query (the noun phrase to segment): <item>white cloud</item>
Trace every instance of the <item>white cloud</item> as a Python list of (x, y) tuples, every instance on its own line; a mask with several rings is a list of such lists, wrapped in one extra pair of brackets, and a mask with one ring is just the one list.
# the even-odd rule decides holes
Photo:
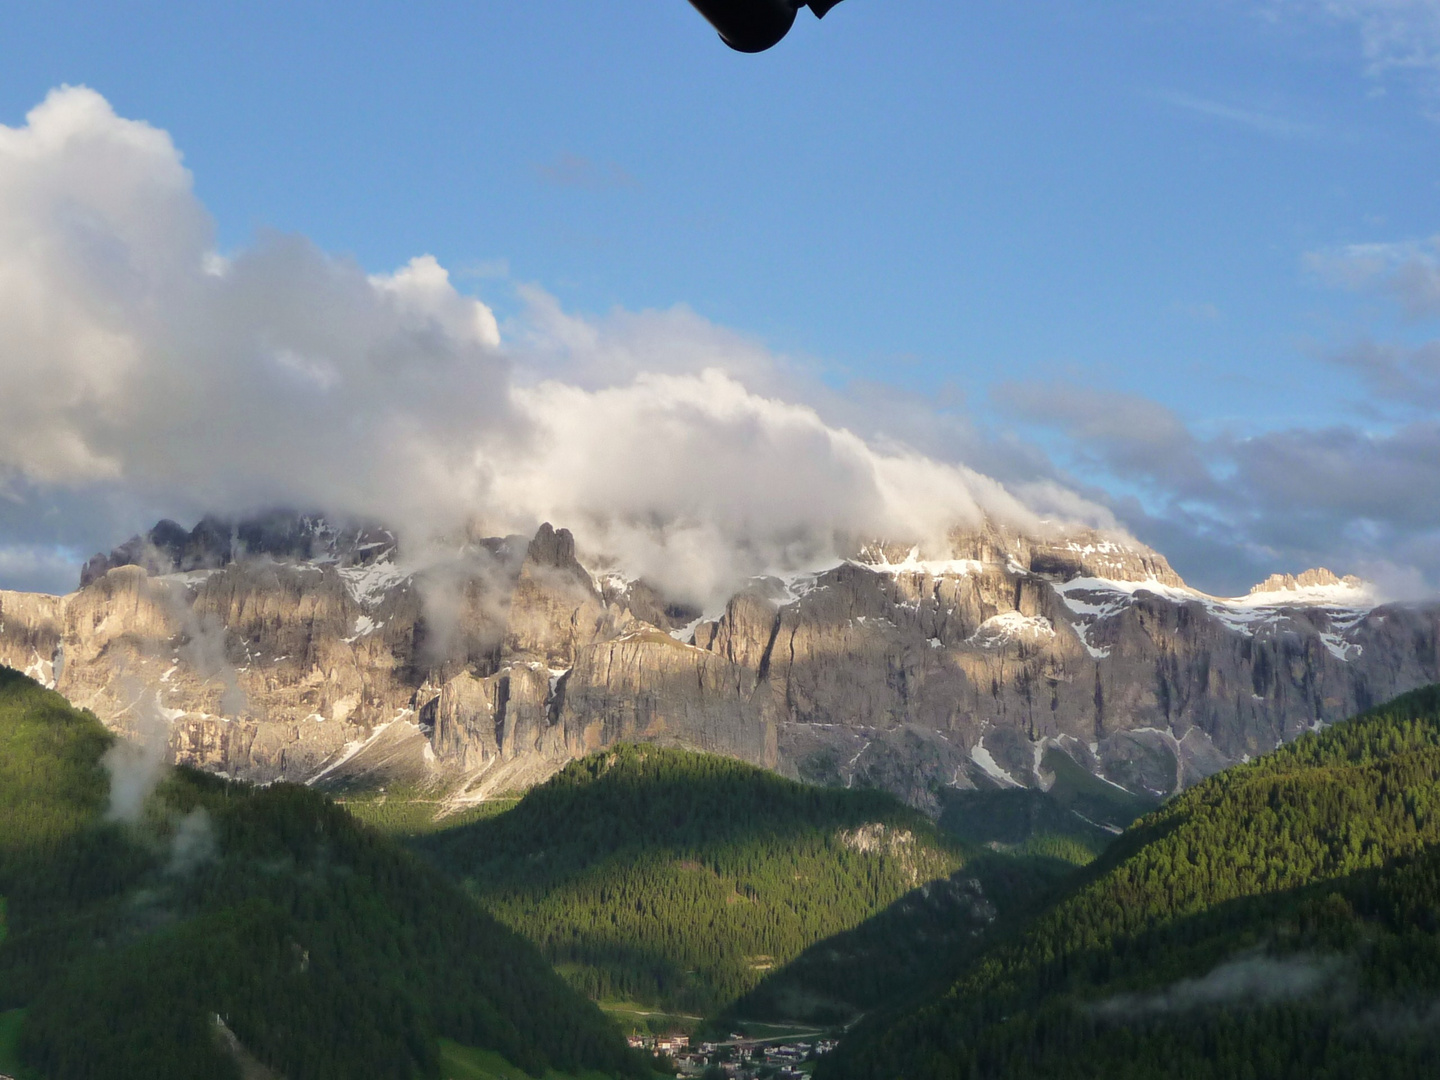
[(1436, 80), (1440, 73), (1440, 0), (1270, 0), (1262, 8), (1276, 18), (1292, 13), (1321, 18), (1353, 27), (1357, 34), (1367, 73), (1375, 78), (1398, 73), (1419, 77), (1426, 89), (1432, 93), (1440, 88)]
[[(1020, 438), (990, 438), (955, 408), (963, 387), (947, 391), (947, 408), (882, 387), (827, 388), (804, 361), (785, 358), (684, 308), (578, 317), (536, 287), (523, 290), (527, 310), (502, 336), (488, 307), (457, 291), (443, 266), (424, 254), (391, 275), (372, 275), (295, 237), (268, 235), (223, 257), (179, 154), (164, 131), (117, 116), (96, 92), (57, 90), (17, 128), (0, 127), (0, 586), (56, 586), (75, 548), (107, 546), (158, 518), (285, 506), (384, 519), (412, 539), (478, 522), (489, 533), (528, 532), (545, 519), (573, 529), (584, 548), (662, 583), (679, 598), (706, 603), (752, 572), (827, 562), (861, 536), (931, 537), (985, 513), (1035, 530), (1043, 516), (1113, 528), (1117, 517), (1161, 542), (1201, 584), (1326, 562), (1339, 571), (1373, 567), (1396, 581), (1440, 583), (1440, 436), (1423, 411), (1440, 401), (1433, 347), (1355, 349), (1344, 357), (1379, 397), (1423, 410), (1409, 425), (1369, 433), (1349, 427), (1198, 438), (1176, 412), (1140, 397), (1073, 386), (1011, 385), (995, 394), (1016, 418), (1063, 433), (1081, 471), (1113, 489), (1147, 492), (1148, 506), (1082, 487)], [(1340, 250), (1316, 268), (1351, 287), (1380, 288), (1431, 314), (1437, 248), (1430, 242)]]
[(272, 236), (224, 260), (215, 258), (212, 226), (167, 135), (145, 124), (117, 117), (100, 95), (81, 87), (55, 91), (17, 128), (0, 128), (0, 377), (0, 464), (43, 484), (76, 486), (108, 481), (137, 491), (178, 492), (226, 506), (279, 500), (306, 505), (330, 500), (344, 510), (417, 513), (447, 490), (476, 486), (472, 459), (484, 435), (504, 434), (514, 422), (506, 394), (508, 370), (489, 309), (455, 292), (434, 259), (419, 258), (394, 276), (370, 279), (352, 263), (326, 256), (300, 239)]
[(416, 332), (423, 332), (432, 325), (457, 340), (470, 340), (492, 348), (501, 345), (498, 324), (492, 312), (484, 305), (460, 295), (451, 287), (448, 273), (432, 255), (424, 255), (412, 259), (405, 267), (391, 275), (375, 275), (369, 279), (378, 289), (398, 299)]
[[(105, 503), (229, 512), (279, 505), (379, 518), (416, 537), (478, 521), (496, 532), (531, 530), (544, 518), (572, 527), (594, 554), (609, 554), (696, 600), (724, 589), (740, 574), (832, 556), (856, 533), (932, 537), (983, 512), (1034, 525), (1035, 516), (994, 480), (855, 429), (794, 400), (805, 375), (753, 342), (680, 309), (587, 319), (568, 314), (540, 290), (527, 290), (528, 311), (505, 346), (491, 310), (455, 289), (445, 268), (424, 254), (391, 275), (373, 275), (296, 237), (269, 235), (224, 256), (214, 250), (214, 228), (168, 135), (152, 126), (118, 117), (99, 94), (80, 87), (55, 90), (18, 128), (0, 127), (0, 421), (0, 471), (26, 499), (21, 516), (63, 490)], [(1105, 512), (1069, 493), (1037, 488), (1045, 504), (1101, 519)]]
[[(591, 390), (551, 380), (516, 392), (517, 407), (533, 422), (528, 445), (495, 474), (492, 505), (513, 519), (525, 513), (569, 524), (586, 548), (623, 554), (627, 565), (691, 600), (711, 599), (736, 578), (773, 569), (831, 562), (856, 540), (884, 534), (940, 543), (950, 525), (978, 523), (984, 514), (1039, 530), (1039, 517), (994, 481), (959, 465), (945, 464), (901, 448), (876, 446), (846, 430), (828, 425), (813, 408), (759, 395), (722, 370), (713, 367), (694, 374), (642, 374), (626, 384)], [(602, 353), (607, 348), (603, 337), (592, 344)]]

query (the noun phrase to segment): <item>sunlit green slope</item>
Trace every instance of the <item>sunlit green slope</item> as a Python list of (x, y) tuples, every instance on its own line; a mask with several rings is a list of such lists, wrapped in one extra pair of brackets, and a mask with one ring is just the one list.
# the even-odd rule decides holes
[(883, 793), (816, 788), (726, 758), (628, 744), (574, 763), (501, 816), (415, 840), (420, 850), (457, 877), (500, 919), (538, 943), (572, 983), (596, 998), (622, 998), (695, 1013), (709, 1013), (730, 1002), (818, 939), (854, 927), (921, 883), (945, 877), (961, 867), (962, 855), (930, 822)]

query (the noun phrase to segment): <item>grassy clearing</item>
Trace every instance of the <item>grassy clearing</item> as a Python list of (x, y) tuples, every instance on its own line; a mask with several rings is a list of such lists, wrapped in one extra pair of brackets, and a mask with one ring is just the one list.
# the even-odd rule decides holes
[(625, 1032), (643, 1034), (664, 1034), (677, 1031), (694, 1034), (704, 1018), (700, 1016), (659, 1010), (636, 1002), (620, 1000), (602, 1000), (597, 1003), (603, 1011), (614, 1019)]
[(497, 816), (517, 806), (520, 798), (499, 798), (473, 804), (455, 813), (437, 817), (444, 804), (444, 800), (412, 794), (391, 793), (339, 796), (334, 800), (355, 817), (396, 838), (408, 838), (433, 834)]
[[(496, 1052), (464, 1046), (449, 1040), (441, 1039), (440, 1044), (442, 1080), (534, 1080), (529, 1075)], [(576, 1077), (548, 1070), (542, 1080), (609, 1080), (604, 1074), (596, 1072), (585, 1072)]]
[(527, 1073), (512, 1065), (497, 1053), (463, 1046), (448, 1040), (441, 1040), (441, 1069), (443, 1080), (527, 1080)]

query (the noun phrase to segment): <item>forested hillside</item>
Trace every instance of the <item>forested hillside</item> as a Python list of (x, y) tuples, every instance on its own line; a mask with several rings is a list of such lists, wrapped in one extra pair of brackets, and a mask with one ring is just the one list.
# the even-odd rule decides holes
[(1440, 997), (1440, 751), (1440, 687), (1413, 693), (1197, 786), (1139, 822), (1087, 871), (1073, 890), (1018, 935), (989, 949), (938, 998), (899, 1021), (858, 1031), (821, 1070), (824, 1078), (1021, 1077), (1353, 1077), (1419, 1075), (1432, 1065), (1438, 1042), (1434, 1008)]
[(100, 760), (112, 740), (95, 719), (5, 668), (0, 671), (0, 894), (7, 898), (0, 954), (0, 1011), (13, 1029), (18, 1008), (26, 1010), (12, 1047), (35, 1076), (51, 1080), (239, 1078), (241, 1062), (258, 1062), (289, 1080), (441, 1076), (440, 1039), (494, 1051), (530, 1072), (601, 1070), (614, 1077), (644, 1072), (610, 1023), (552, 972), (534, 948), (488, 916), (442, 875), (312, 791), (284, 784), (261, 790), (188, 772), (172, 773), (148, 803), (139, 824), (106, 821), (109, 780)]
[(727, 1010), (720, 1026), (731, 1027), (733, 1021), (794, 1022), (839, 1025), (879, 1010), (891, 1011), (917, 999), (928, 989), (943, 989), (943, 980), (994, 938), (1030, 916), (1075, 872), (1074, 864), (1055, 857), (983, 851), (950, 877), (925, 884), (854, 928), (815, 942), (789, 963), (772, 972)]
[(962, 865), (960, 850), (920, 815), (879, 791), (827, 789), (803, 785), (730, 759), (647, 746), (623, 745), (572, 764), (503, 815), (413, 841), (440, 866), (459, 877), (489, 909), (540, 946), (574, 985), (596, 998), (620, 998), (698, 1013), (711, 1013), (730, 1002), (818, 939), (852, 928), (922, 883), (949, 876)]
[(835, 1023), (897, 1010), (937, 986), (990, 942), (1034, 915), (1081, 866), (1089, 863), (1115, 840), (1115, 832), (1158, 804), (1158, 800), (1126, 792), (1090, 775), (1063, 752), (1051, 748), (1043, 758), (1050, 788), (997, 788), (943, 791), (939, 827), (974, 853), (950, 879), (928, 882), (856, 927), (813, 944), (789, 963), (775, 970), (731, 1007), (724, 1018)]

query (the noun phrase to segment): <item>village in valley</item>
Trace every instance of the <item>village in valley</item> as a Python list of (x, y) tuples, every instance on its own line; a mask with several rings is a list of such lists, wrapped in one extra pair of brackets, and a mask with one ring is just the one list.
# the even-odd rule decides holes
[(692, 1043), (690, 1036), (680, 1033), (660, 1035), (633, 1034), (628, 1037), (630, 1047), (646, 1051), (674, 1065), (676, 1079), (699, 1078), (706, 1080), (800, 1080), (810, 1075), (815, 1060), (834, 1049), (837, 1040), (814, 1034), (803, 1039), (794, 1035), (775, 1038), (753, 1038), (733, 1031), (727, 1041)]

